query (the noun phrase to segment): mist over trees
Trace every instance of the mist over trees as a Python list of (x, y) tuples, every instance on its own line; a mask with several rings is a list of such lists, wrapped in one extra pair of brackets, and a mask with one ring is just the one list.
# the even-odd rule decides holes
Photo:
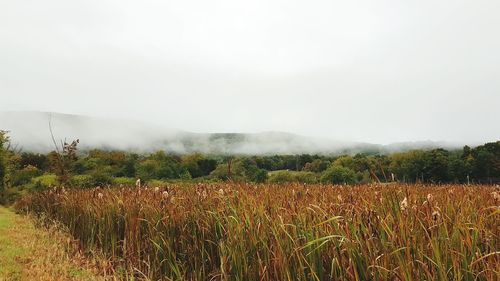
[[(140, 154), (123, 151), (94, 149), (72, 156), (71, 167), (72, 174), (65, 184), (76, 186), (106, 185), (115, 183), (132, 184), (134, 178), (140, 178), (146, 182), (154, 182), (182, 180), (199, 181), (220, 181), (229, 180), (259, 182), (287, 182), (291, 181), (306, 182), (341, 183), (386, 182), (394, 181), (412, 183), (418, 182), (427, 183), (444, 183), (448, 182), (463, 183), (471, 182), (482, 183), (491, 183), (500, 181), (500, 142), (493, 142), (473, 148), (466, 146), (460, 150), (433, 149), (429, 150), (414, 150), (384, 155), (377, 155), (362, 154), (333, 156), (302, 154), (298, 155), (240, 156), (209, 155), (197, 153), (183, 155), (157, 151), (153, 153)], [(8, 161), (12, 167), (9, 180), (11, 186), (40, 186), (50, 182), (49, 178), (60, 174), (60, 158), (54, 150), (47, 154), (26, 152), (10, 153)]]
[(196, 133), (169, 128), (136, 121), (103, 118), (47, 112), (0, 112), (0, 127), (10, 131), (9, 136), (12, 142), (21, 146), (24, 151), (40, 153), (48, 153), (55, 148), (47, 127), (48, 122), (52, 122), (53, 132), (56, 139), (66, 138), (70, 140), (80, 139), (79, 149), (88, 151), (93, 149), (131, 151), (144, 154), (162, 150), (181, 155), (196, 153), (215, 155), (244, 155), (251, 156), (255, 155), (316, 154), (354, 154), (358, 153), (385, 154), (413, 149), (426, 149), (442, 147), (448, 149), (460, 148), (464, 144), (425, 141), (419, 142), (394, 143), (385, 145), (303, 136), (285, 132), (270, 131), (254, 133)]
[[(0, 190), (2, 194), (43, 189), (51, 186), (84, 187), (115, 185), (133, 185), (138, 177), (147, 185), (161, 185), (177, 181), (198, 182), (231, 181), (284, 183), (291, 182), (337, 184), (350, 184), (374, 182), (435, 183), (500, 183), (500, 141), (488, 143), (475, 147), (465, 146), (461, 149), (415, 149), (403, 152), (385, 153), (368, 148), (358, 153), (351, 152), (339, 155), (311, 154), (292, 154), (264, 155), (201, 153), (197, 152), (183, 153), (161, 150), (139, 153), (128, 150), (102, 149), (90, 149), (76, 150), (77, 141), (63, 146), (47, 153), (38, 153), (19, 150), (6, 149), (6, 144), (11, 144), (6, 132), (0, 133)], [(226, 141), (227, 136), (222, 134), (216, 137)], [(239, 140), (241, 135), (232, 136)]]

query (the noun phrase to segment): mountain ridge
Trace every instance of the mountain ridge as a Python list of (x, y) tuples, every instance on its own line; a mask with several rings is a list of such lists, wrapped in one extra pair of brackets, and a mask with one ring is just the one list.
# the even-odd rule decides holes
[(357, 142), (344, 142), (321, 138), (308, 137), (292, 133), (277, 131), (270, 131), (251, 133), (197, 133), (163, 127), (138, 121), (95, 117), (82, 115), (50, 112), (26, 111), (2, 111), (0, 115), (0, 129), (10, 131), (9, 135), (13, 143), (28, 151), (45, 153), (54, 149), (49, 127), (50, 122), (56, 140), (68, 139), (80, 139), (80, 149), (84, 150), (93, 148), (127, 150), (142, 152), (148, 152), (159, 150), (182, 154), (197, 152), (212, 154), (317, 154), (385, 153), (415, 149), (428, 149), (440, 147), (451, 148), (458, 148), (459, 146), (441, 142), (426, 141), (412, 142), (403, 142), (385, 145)]

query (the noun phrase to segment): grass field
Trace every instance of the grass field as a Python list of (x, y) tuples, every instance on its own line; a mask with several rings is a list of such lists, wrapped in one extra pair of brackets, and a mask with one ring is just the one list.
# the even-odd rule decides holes
[(152, 188), (75, 189), (66, 191), (37, 193), (20, 201), (17, 208), (63, 223), (86, 251), (100, 250), (113, 262), (114, 267), (127, 272), (140, 279), (187, 280), (500, 280), (500, 191), (498, 187), (453, 185), (431, 186), (402, 184), (345, 186), (292, 184), (284, 185), (229, 183), (176, 185)]
[(40, 228), (36, 228), (33, 222), (30, 218), (17, 215), (7, 208), (0, 207), (0, 281), (29, 280), (105, 280), (104, 277), (97, 275), (95, 271), (95, 267), (79, 254), (73, 246), (72, 239), (54, 227), (50, 229)]

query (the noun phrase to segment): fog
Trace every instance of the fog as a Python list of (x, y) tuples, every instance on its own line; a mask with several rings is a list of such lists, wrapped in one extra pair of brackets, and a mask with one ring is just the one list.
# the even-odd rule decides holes
[[(337, 1), (175, 1), (32, 1), (0, 1), (0, 111), (47, 111), (91, 116), (117, 121), (109, 127), (84, 125), (88, 130), (75, 132), (61, 128), (66, 137), (84, 135), (91, 144), (126, 143), (125, 148), (142, 146), (147, 138), (149, 145), (163, 147), (164, 129), (169, 136), (178, 131), (201, 133), (255, 133), (265, 140), (250, 142), (243, 151), (262, 151), (262, 142), (267, 142), (269, 135), (258, 133), (279, 131), (310, 137), (311, 147), (334, 146), (351, 142), (388, 143), (426, 140), (465, 144), (477, 144), (500, 139), (498, 112), (500, 105), (500, 38), (498, 34), (500, 1), (490, 1)], [(30, 134), (46, 137), (47, 127), (44, 122), (19, 139), (30, 140)], [(291, 141), (289, 146), (283, 139), (273, 149), (278, 150), (308, 141)], [(184, 144), (171, 141), (169, 149), (181, 151), (186, 148)], [(141, 138), (121, 134), (128, 128)], [(223, 150), (231, 146), (222, 142)], [(125, 124), (118, 120), (133, 120)]]
[(452, 149), (462, 148), (456, 143), (434, 142), (419, 142), (397, 143), (389, 145), (382, 145), (354, 142), (343, 142), (325, 138), (316, 138), (281, 132), (272, 131), (259, 133), (245, 134), (196, 133), (172, 129), (126, 119), (109, 119), (78, 115), (72, 115), (56, 113), (23, 111), (0, 112), (0, 128), (7, 130), (12, 148), (16, 151), (47, 153), (60, 147), (63, 142), (69, 142), (79, 139), (79, 152), (84, 153), (90, 149), (125, 150), (140, 153), (146, 153), (160, 150), (176, 154), (186, 154), (198, 152), (207, 154), (224, 155), (264, 155), (287, 154), (325, 154), (332, 155), (364, 153), (369, 152), (388, 153), (419, 148), (423, 149), (440, 147)]
[(354, 148), (356, 144), (309, 138), (280, 132), (269, 132), (257, 134), (206, 134), (194, 133), (171, 129), (146, 123), (122, 119), (109, 119), (53, 113), (23, 111), (25, 112), (0, 112), (0, 127), (8, 131), (13, 146), (22, 151), (47, 152), (55, 150), (54, 139), (58, 146), (65, 141), (80, 140), (79, 148), (83, 151), (94, 148), (127, 150), (139, 152), (150, 152), (158, 150), (164, 150), (171, 153), (183, 154), (197, 152), (217, 154), (272, 154), (315, 153), (337, 152), (342, 149)]

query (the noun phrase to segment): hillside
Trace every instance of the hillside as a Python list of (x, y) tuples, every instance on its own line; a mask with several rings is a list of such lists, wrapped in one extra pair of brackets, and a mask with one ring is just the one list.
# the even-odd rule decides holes
[(238, 133), (195, 133), (161, 127), (136, 121), (99, 118), (79, 115), (26, 111), (0, 112), (0, 129), (8, 131), (14, 145), (25, 151), (48, 152), (54, 148), (49, 128), (49, 121), (51, 121), (54, 136), (57, 141), (79, 139), (83, 150), (93, 148), (129, 150), (143, 152), (162, 150), (177, 153), (184, 153), (199, 152), (213, 154), (298, 154), (304, 153), (315, 154), (352, 154), (361, 152), (368, 153), (381, 153), (419, 148), (450, 147), (445, 143), (426, 142), (401, 143), (389, 145), (382, 145), (352, 142), (343, 142), (326, 139), (307, 137), (284, 132)]

